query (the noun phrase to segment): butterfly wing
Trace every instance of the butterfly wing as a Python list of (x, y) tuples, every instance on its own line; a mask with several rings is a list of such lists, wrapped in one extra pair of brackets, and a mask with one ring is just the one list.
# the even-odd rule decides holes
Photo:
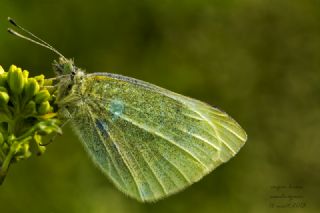
[(105, 73), (96, 73), (88, 75), (84, 78), (79, 91), (83, 101), (75, 106), (78, 111), (72, 122), (75, 130), (95, 164), (102, 170), (120, 190), (132, 197), (142, 201), (153, 201), (177, 192), (197, 181), (221, 164), (227, 161), (236, 154), (244, 144), (247, 138), (245, 131), (230, 117), (225, 113), (200, 101), (183, 96), (142, 81), (118, 75)]

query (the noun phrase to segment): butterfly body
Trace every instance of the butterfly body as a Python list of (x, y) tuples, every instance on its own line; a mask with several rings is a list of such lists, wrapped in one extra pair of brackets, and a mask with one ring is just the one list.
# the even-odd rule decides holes
[(107, 73), (101, 73), (85, 74), (82, 70), (75, 67), (71, 61), (61, 60), (55, 67), (56, 72), (60, 70), (59, 75), (67, 75), (60, 79), (57, 102), (60, 106), (62, 115), (70, 118), (72, 126), (93, 161), (110, 180), (123, 192), (140, 201), (154, 201), (177, 192), (197, 181), (221, 164), (227, 161), (236, 154), (245, 143), (247, 136), (243, 129), (230, 117), (225, 113), (200, 101), (187, 97), (139, 80), (119, 75)]

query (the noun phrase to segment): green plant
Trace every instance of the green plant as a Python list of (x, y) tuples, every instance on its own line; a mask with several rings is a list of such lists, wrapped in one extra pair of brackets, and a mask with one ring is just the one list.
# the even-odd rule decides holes
[(62, 133), (59, 126), (60, 122), (57, 118), (57, 108), (54, 104), (55, 98), (55, 90), (52, 85), (52, 81), (45, 79), (43, 75), (33, 77), (29, 77), (29, 72), (12, 65), (6, 73), (0, 65), (0, 185), (4, 180), (11, 164), (30, 157), (33, 154), (39, 155), (43, 154), (46, 149), (42, 142), (44, 136), (53, 133)]

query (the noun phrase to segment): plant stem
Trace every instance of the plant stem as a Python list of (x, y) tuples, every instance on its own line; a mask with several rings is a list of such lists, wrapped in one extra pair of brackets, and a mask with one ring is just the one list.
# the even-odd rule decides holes
[(1, 166), (4, 159), (5, 159), (5, 155), (1, 148), (0, 149), (0, 164)]
[[(15, 150), (11, 148), (2, 165), (0, 169), (0, 185), (2, 184), (7, 174), (8, 169), (11, 161), (14, 154)], [(14, 145), (13, 147), (15, 147)]]

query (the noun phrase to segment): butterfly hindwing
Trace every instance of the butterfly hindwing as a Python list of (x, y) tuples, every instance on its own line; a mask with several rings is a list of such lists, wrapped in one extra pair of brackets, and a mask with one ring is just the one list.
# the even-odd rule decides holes
[(96, 73), (85, 76), (79, 89), (79, 94), (82, 98), (83, 104), (76, 104), (77, 114), (73, 119), (74, 128), (94, 162), (112, 181), (121, 191), (141, 201), (153, 201), (177, 192), (197, 181), (222, 163), (227, 161), (236, 154), (246, 141), (246, 135), (243, 129), (230, 117), (225, 113), (202, 102), (172, 92), (142, 81), (114, 74)]

